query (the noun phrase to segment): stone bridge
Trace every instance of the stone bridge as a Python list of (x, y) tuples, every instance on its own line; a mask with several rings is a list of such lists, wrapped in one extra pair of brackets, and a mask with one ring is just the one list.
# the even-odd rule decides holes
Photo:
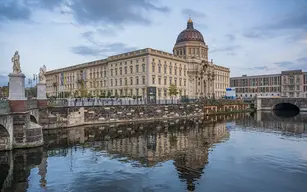
[(257, 98), (256, 102), (256, 106), (258, 111), (264, 110), (268, 110), (283, 109), (286, 105), (289, 106), (291, 107), (289, 108), (298, 108), (300, 112), (307, 112), (307, 98)]
[(42, 145), (43, 143), (42, 127), (38, 124), (39, 120), (39, 102), (36, 100), (26, 100), (22, 102), (18, 101), (18, 104), (10, 101), (2, 100), (0, 102), (0, 151), (7, 150), (11, 150), (15, 148), (20, 148), (36, 146)]

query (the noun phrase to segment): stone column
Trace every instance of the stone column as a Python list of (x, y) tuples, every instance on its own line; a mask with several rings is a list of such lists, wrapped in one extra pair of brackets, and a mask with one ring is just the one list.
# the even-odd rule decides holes
[(9, 76), (9, 100), (11, 111), (12, 112), (25, 112), (27, 109), (27, 99), (25, 96), (25, 75), (22, 73), (11, 73), (7, 76)]

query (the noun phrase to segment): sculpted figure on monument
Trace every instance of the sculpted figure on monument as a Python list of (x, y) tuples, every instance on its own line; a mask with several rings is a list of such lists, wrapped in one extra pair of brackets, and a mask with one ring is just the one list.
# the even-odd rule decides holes
[(46, 81), (45, 72), (46, 74), (46, 67), (44, 64), (43, 67), (40, 68), (39, 77), (39, 82), (41, 83), (45, 83)]
[(13, 64), (13, 73), (21, 73), (20, 62), (20, 57), (18, 53), (18, 52), (17, 50), (11, 60)]

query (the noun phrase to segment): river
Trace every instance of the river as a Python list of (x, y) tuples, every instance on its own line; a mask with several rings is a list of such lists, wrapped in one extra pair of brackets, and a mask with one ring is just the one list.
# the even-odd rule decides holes
[(179, 192), (183, 191), (246, 192), (305, 192), (307, 188), (307, 114), (300, 114), (294, 117), (283, 116), (270, 112), (251, 114), (234, 114), (227, 116), (216, 116), (197, 119), (164, 121), (145, 123), (117, 124), (81, 127), (44, 131), (45, 147), (20, 150), (0, 153), (0, 192), (24, 191), (35, 192), (41, 191), (62, 192), (135, 192), (170, 191)]

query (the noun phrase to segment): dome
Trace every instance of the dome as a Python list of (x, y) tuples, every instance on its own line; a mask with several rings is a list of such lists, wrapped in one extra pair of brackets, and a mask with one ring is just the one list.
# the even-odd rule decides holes
[(185, 41), (196, 41), (203, 42), (204, 44), (204, 39), (202, 35), (198, 30), (194, 29), (193, 22), (191, 19), (190, 17), (187, 23), (187, 28), (180, 33), (177, 38), (176, 43), (184, 42)]

